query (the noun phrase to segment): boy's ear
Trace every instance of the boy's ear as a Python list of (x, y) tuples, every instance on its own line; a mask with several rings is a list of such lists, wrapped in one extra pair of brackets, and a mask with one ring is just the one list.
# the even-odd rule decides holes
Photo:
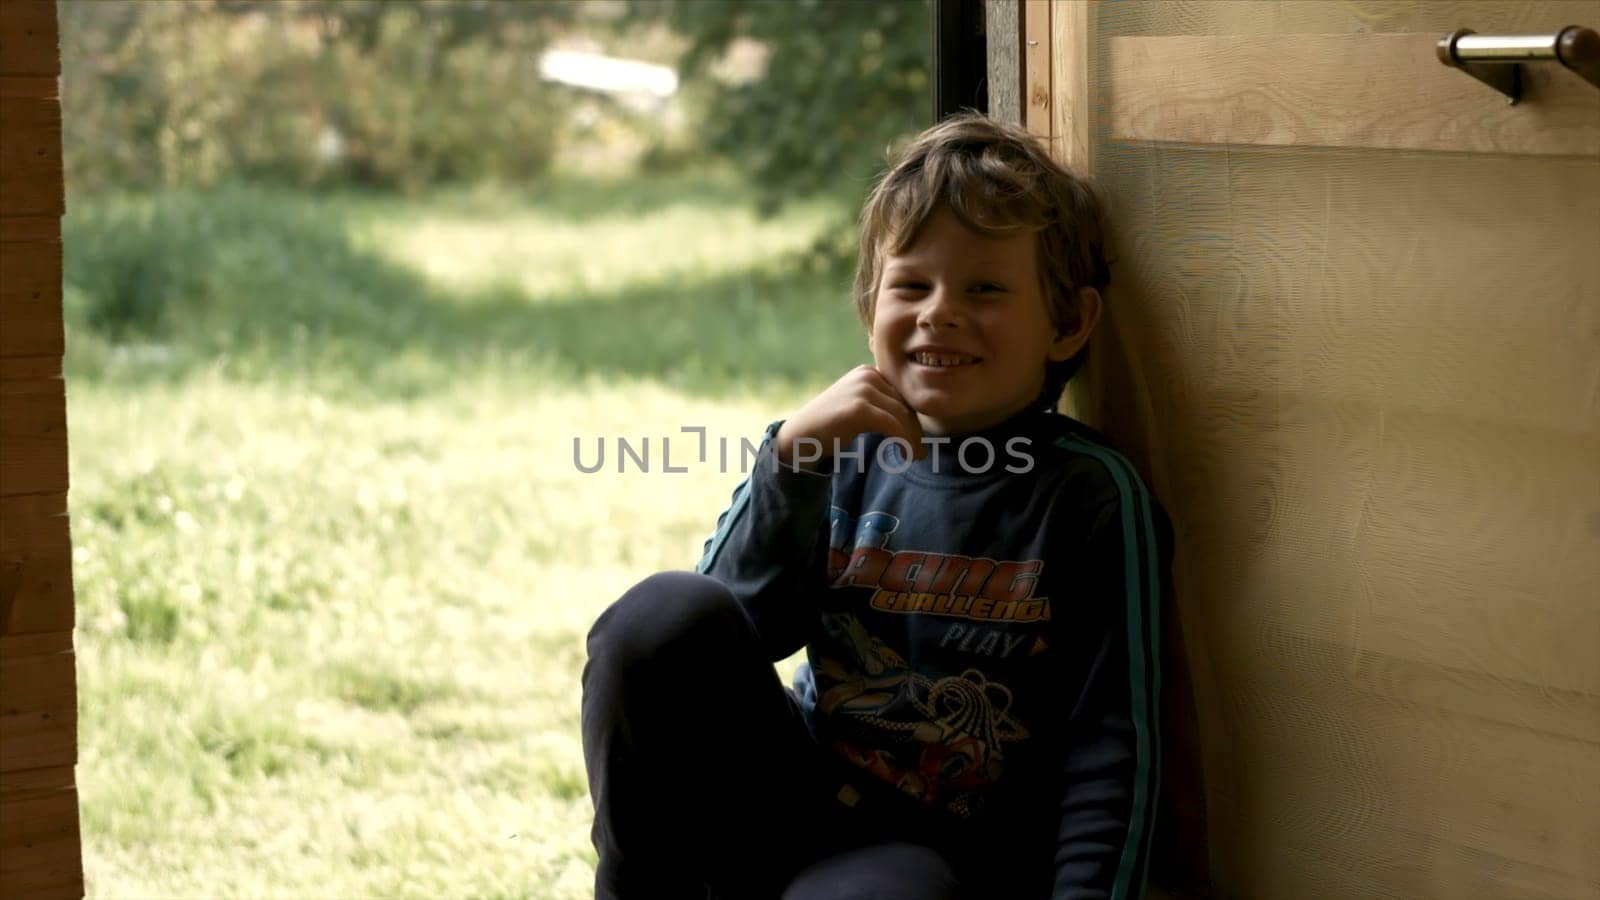
[(1053, 340), (1047, 357), (1054, 362), (1061, 362), (1069, 359), (1078, 353), (1087, 342), (1102, 313), (1103, 305), (1101, 294), (1093, 286), (1079, 289), (1077, 300), (1077, 320), (1066, 325)]

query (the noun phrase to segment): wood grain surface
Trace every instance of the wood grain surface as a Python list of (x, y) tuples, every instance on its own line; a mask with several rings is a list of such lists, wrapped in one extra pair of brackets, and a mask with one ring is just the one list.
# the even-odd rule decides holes
[[(70, 633), (74, 623), (73, 587), (70, 576), (71, 546), (65, 494), (35, 494), (0, 498), (0, 640), (35, 633)], [(26, 647), (13, 643), (6, 652), (21, 654)]]
[(71, 898), (83, 895), (77, 795), (74, 786), (74, 770), (71, 765), (0, 771), (0, 805), (8, 814), (0, 822), (0, 846), (7, 850), (0, 854), (0, 895), (22, 898)]
[(67, 443), (62, 329), (60, 219), (65, 207), (61, 147), (60, 66), (55, 2), (51, 0), (3, 0), (0, 4), (0, 897), (75, 898), (84, 894), (75, 770), (77, 759), (77, 715), (70, 536), (67, 515)]
[(36, 494), (58, 494), (67, 491), (67, 431), (64, 381), (59, 378), (0, 379), (0, 442), (5, 446), (0, 453), (0, 497)]
[(1023, 52), (1022, 20), (1020, 0), (985, 0), (984, 17), (986, 36), (986, 61), (988, 105), (987, 114), (998, 121), (1017, 124), (1022, 124)]
[(69, 766), (76, 762), (76, 702), (74, 654), (68, 651), (0, 658), (0, 676), (7, 684), (5, 695), (0, 701), (0, 771)]
[(1436, 62), (1431, 40), (1458, 27), (1515, 35), (1579, 24), (1600, 27), (1600, 2), (1143, 2), (1095, 3), (1089, 54), (1094, 172), (1112, 202), (1114, 268), (1106, 318), (1093, 341), (1084, 416), (1124, 448), (1174, 517), (1178, 543), (1173, 580), (1198, 722), (1212, 879), (1217, 897), (1586, 898), (1600, 892), (1600, 491), (1600, 92), (1559, 70), (1538, 77), (1523, 106), (1508, 108), (1481, 84)]
[(3, 214), (11, 216), (61, 216), (65, 209), (61, 152), (61, 109), (55, 88), (56, 78), (0, 76), (0, 196), (4, 196)]
[(0, 6), (0, 75), (57, 75), (60, 70), (56, 5), (54, 0), (5, 0)]
[(1051, 15), (1052, 42), (1051, 79), (1052, 150), (1058, 161), (1072, 169), (1086, 174), (1093, 171), (1093, 118), (1090, 100), (1090, 56), (1093, 48), (1092, 27), (1095, 4), (1087, 0), (1053, 0)]
[(1439, 63), (1434, 50), (1439, 34), (1155, 36), (1113, 38), (1108, 55), (1110, 121), (1120, 139), (1209, 144), (1350, 147), (1484, 153), (1585, 156), (1600, 153), (1600, 89), (1554, 62), (1523, 64), (1524, 98), (1516, 105), (1472, 76)]
[(1052, 75), (1051, 4), (1050, 0), (1023, 0), (1024, 74), (1023, 118), (1026, 128), (1035, 135), (1048, 140), (1052, 134), (1051, 105)]
[(0, 357), (44, 355), (59, 358), (65, 352), (61, 302), (62, 264), (60, 240), (25, 243), (0, 240)]

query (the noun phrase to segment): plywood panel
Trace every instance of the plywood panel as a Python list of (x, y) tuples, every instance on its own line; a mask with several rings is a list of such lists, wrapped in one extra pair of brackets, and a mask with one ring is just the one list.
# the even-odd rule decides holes
[[(1215, 888), (1223, 897), (1584, 898), (1600, 894), (1600, 526), (1600, 144), (1521, 145), (1591, 133), (1594, 95), (1509, 110), (1491, 92), (1486, 115), (1474, 82), (1431, 57), (1431, 38), (1463, 26), (1512, 34), (1600, 21), (1600, 2), (1125, 2), (1096, 5), (1090, 55), (1094, 173), (1112, 202), (1114, 266), (1106, 317), (1092, 343), (1083, 416), (1106, 431), (1147, 475), (1174, 518), (1176, 604), (1193, 673)], [(1303, 63), (1312, 49), (1344, 46), (1341, 65), (1363, 65), (1416, 41), (1427, 35), (1429, 54), (1406, 84), (1337, 82), (1351, 96), (1325, 94), (1339, 66)], [(1542, 135), (1516, 134), (1536, 119)]]
[(1476, 79), (1440, 63), (1434, 50), (1439, 34), (1295, 35), (1121, 37), (1110, 41), (1108, 67), (1111, 124), (1118, 139), (1172, 142), (1406, 149), (1513, 154), (1584, 155), (1600, 154), (1600, 89), (1553, 62), (1523, 65), (1524, 96), (1516, 106)]
[[(1209, 503), (1191, 524), (1210, 535), (1211, 548), (1248, 564), (1230, 573), (1228, 616), (1305, 635), (1339, 635), (1355, 654), (1374, 652), (1480, 672), (1505, 682), (1600, 694), (1600, 603), (1600, 567), (1594, 560), (1596, 533), (1591, 517), (1600, 506), (1600, 487), (1594, 486), (1600, 439), (1505, 426), (1500, 431), (1438, 413), (1414, 412), (1387, 423), (1382, 444), (1353, 425), (1369, 407), (1308, 399), (1280, 406), (1280, 425), (1234, 424), (1227, 449), (1229, 466), (1254, 473), (1209, 486), (1192, 483), (1172, 489), (1173, 500)], [(1226, 395), (1190, 408), (1195, 429), (1237, 420)], [(1207, 470), (1199, 461), (1177, 467), (1192, 478)], [(1434, 467), (1431, 459), (1460, 459), (1460, 467)]]
[(29, 494), (59, 494), (67, 491), (67, 431), (64, 382), (57, 377), (18, 380), (0, 380), (0, 449), (0, 497)]
[[(1241, 790), (1224, 812), (1258, 820), (1281, 836), (1268, 846), (1237, 833), (1216, 838), (1238, 860), (1231, 879), (1249, 896), (1280, 896), (1284, 884), (1303, 886), (1309, 895), (1352, 897), (1583, 897), (1600, 878), (1600, 823), (1591, 814), (1594, 784), (1600, 784), (1600, 758), (1592, 741), (1556, 740), (1516, 722), (1501, 722), (1367, 690), (1372, 681), (1305, 677), (1317, 657), (1309, 645), (1293, 646), (1298, 664), (1235, 679), (1225, 711), (1237, 736), (1256, 749), (1249, 771), (1236, 780)], [(1343, 656), (1337, 645), (1323, 645), (1324, 663), (1333, 664)], [(1358, 671), (1363, 677), (1388, 665), (1371, 657)]]
[(0, 498), (0, 638), (31, 633), (71, 632), (74, 621), (74, 599), (71, 575), (71, 547), (65, 494), (43, 494)]

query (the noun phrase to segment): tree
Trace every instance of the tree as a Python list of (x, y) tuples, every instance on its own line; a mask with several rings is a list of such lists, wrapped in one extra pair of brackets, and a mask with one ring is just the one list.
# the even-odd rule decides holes
[[(873, 176), (882, 168), (890, 145), (923, 129), (930, 118), (930, 13), (928, 0), (791, 0), (785, 3), (756, 0), (631, 0), (629, 14), (635, 20), (663, 20), (691, 41), (679, 65), (683, 83), (699, 83), (705, 91), (703, 148), (739, 165), (759, 186), (763, 208), (771, 212), (789, 198), (820, 193), (841, 193), (858, 202)], [(768, 51), (764, 70), (754, 77), (715, 74), (733, 46), (753, 44)]]
[(580, 5), (559, 2), (504, 3), (493, 0), (387, 0), (383, 2), (335, 2), (331, 0), (201, 0), (197, 2), (107, 3), (61, 0), (66, 172), (75, 189), (209, 183), (236, 178), (315, 184), (348, 181), (405, 189), (453, 179), (525, 178), (544, 170), (552, 157), (565, 97), (539, 77), (537, 54), (556, 31), (580, 13)]

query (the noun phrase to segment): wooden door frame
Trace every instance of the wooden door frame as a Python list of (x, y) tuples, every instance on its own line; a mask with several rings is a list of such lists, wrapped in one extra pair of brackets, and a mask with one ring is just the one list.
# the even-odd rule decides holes
[(77, 759), (77, 709), (71, 550), (67, 508), (68, 473), (65, 387), (61, 374), (63, 352), (61, 222), (64, 211), (57, 9), (53, 0), (5, 0), (0, 3), (0, 263), (0, 821), (0, 896), (81, 897), (84, 889), (75, 770)]

